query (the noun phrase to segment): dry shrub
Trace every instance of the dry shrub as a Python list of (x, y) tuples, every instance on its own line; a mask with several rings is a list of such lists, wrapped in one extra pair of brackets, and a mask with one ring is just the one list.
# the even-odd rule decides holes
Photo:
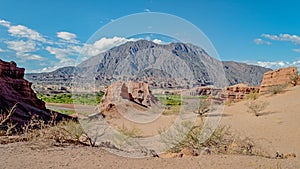
[(59, 123), (55, 123), (55, 122), (46, 124), (44, 121), (37, 118), (33, 117), (31, 121), (25, 125), (23, 126), (21, 135), (19, 136), (23, 139), (22, 140), (34, 143), (41, 143), (51, 145), (60, 146), (72, 143), (73, 144), (84, 144), (80, 141), (80, 137), (84, 134), (84, 132), (81, 126), (78, 122), (71, 120), (63, 121)]
[(265, 101), (251, 101), (246, 104), (246, 105), (248, 109), (248, 112), (252, 113), (256, 116), (259, 116), (262, 111), (265, 110), (269, 103)]
[[(15, 142), (19, 142), (23, 141), (33, 143), (37, 143), (43, 145), (48, 144), (46, 145), (51, 145), (60, 146), (72, 143), (73, 144), (86, 144), (93, 145), (88, 143), (89, 139), (85, 134), (82, 127), (77, 121), (69, 120), (58, 123), (54, 122), (55, 117), (51, 118), (54, 119), (48, 123), (40, 119), (36, 116), (32, 116), (32, 119), (21, 128), (17, 130), (15, 127), (17, 125), (13, 125), (10, 123), (4, 123), (5, 119), (6, 122), (12, 111), (6, 116), (1, 116), (1, 132), (0, 143), (5, 144)], [(79, 138), (83, 136), (87, 137), (87, 142), (82, 142)], [(9, 132), (14, 131), (16, 132)]]
[(291, 74), (289, 78), (290, 78), (290, 82), (288, 82), (294, 86), (296, 86), (298, 83), (300, 79), (300, 76), (296, 73), (295, 72)]
[(199, 107), (197, 113), (198, 115), (202, 116), (208, 113), (209, 113), (209, 112), (211, 109), (211, 101), (208, 99), (200, 99), (199, 103)]
[[(268, 157), (270, 156), (266, 153), (249, 138), (248, 137), (244, 138), (232, 134), (228, 126), (220, 126), (215, 129), (210, 137), (203, 142), (200, 142), (200, 135), (203, 134), (202, 125), (197, 126), (193, 126), (192, 122), (184, 122), (180, 125), (175, 126), (175, 131), (166, 133), (160, 132), (160, 136), (161, 140), (166, 146), (168, 148), (168, 152), (174, 153), (178, 153), (187, 148), (191, 149), (199, 154), (201, 151), (209, 149), (209, 152), (219, 154), (219, 153), (226, 154), (233, 154), (254, 155)], [(187, 132), (185, 131), (190, 130)], [(185, 134), (185, 136), (182, 135)]]
[(15, 124), (11, 122), (10, 123), (10, 118), (15, 111), (17, 104), (16, 104), (9, 110), (7, 110), (7, 113), (1, 111), (0, 116), (0, 136), (10, 135), (15, 132), (15, 130), (16, 124)]
[(249, 100), (254, 100), (258, 99), (259, 95), (259, 93), (252, 91), (250, 93), (246, 95), (246, 99)]
[(141, 130), (137, 128), (134, 126), (130, 128), (127, 127), (123, 124), (122, 126), (118, 128), (118, 131), (122, 134), (127, 137), (134, 138), (138, 137), (142, 134)]
[(272, 95), (278, 94), (283, 92), (284, 90), (285, 89), (286, 89), (288, 85), (286, 84), (280, 84), (278, 85), (274, 85), (269, 87), (268, 89), (268, 93)]

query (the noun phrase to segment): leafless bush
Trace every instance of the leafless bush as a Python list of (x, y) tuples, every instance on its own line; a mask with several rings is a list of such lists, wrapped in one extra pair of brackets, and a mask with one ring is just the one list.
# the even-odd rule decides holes
[(271, 95), (282, 93), (283, 92), (285, 88), (287, 88), (288, 85), (286, 84), (281, 84), (277, 85), (274, 85), (268, 88), (268, 93), (273, 94)]
[[(17, 130), (16, 128), (16, 124), (10, 123), (9, 119), (14, 112), (16, 107), (16, 105), (10, 109), (7, 113), (1, 113), (0, 118), (0, 143), (4, 144), (7, 143), (24, 141), (29, 142), (46, 144), (53, 145), (64, 145), (69, 143), (76, 144), (82, 144), (89, 145), (93, 146), (91, 140), (84, 132), (82, 127), (77, 121), (71, 120), (63, 121), (58, 123), (54, 120), (56, 119), (55, 115), (52, 116), (52, 120), (46, 123), (36, 115), (32, 115), (31, 119), (28, 123), (24, 124), (22, 128)], [(82, 136), (86, 137), (87, 142), (82, 142), (81, 138)]]
[(293, 84), (291, 85), (296, 86), (298, 83), (300, 79), (299, 75), (296, 73), (292, 73), (290, 76), (290, 84)]
[(252, 113), (257, 116), (259, 116), (260, 113), (264, 110), (265, 110), (269, 103), (265, 101), (251, 101), (247, 103), (246, 106), (248, 107), (248, 111), (251, 113)]
[[(254, 155), (268, 157), (270, 156), (262, 150), (248, 137), (243, 138), (232, 134), (228, 126), (222, 126), (218, 127), (213, 131), (211, 136), (206, 140), (204, 142), (200, 142), (200, 136), (203, 130), (202, 125), (197, 126), (193, 126), (192, 122), (184, 122), (180, 125), (175, 126), (175, 131), (167, 133), (160, 132), (161, 141), (167, 146), (169, 152), (174, 153), (178, 153), (187, 148), (195, 151), (196, 152), (201, 152), (201, 150), (208, 150), (212, 153), (233, 154)], [(186, 133), (186, 130), (189, 130), (191, 127), (191, 130)], [(185, 134), (185, 136), (182, 135)]]
[(200, 99), (199, 103), (199, 107), (197, 113), (198, 114), (201, 116), (205, 115), (207, 113), (211, 110), (211, 103), (209, 99)]
[(6, 112), (1, 112), (0, 115), (0, 136), (7, 135), (9, 135), (13, 133), (15, 129), (16, 125), (17, 124), (15, 124), (11, 122), (10, 123), (10, 118), (15, 111), (17, 104), (15, 104), (11, 109), (7, 110), (7, 114)]

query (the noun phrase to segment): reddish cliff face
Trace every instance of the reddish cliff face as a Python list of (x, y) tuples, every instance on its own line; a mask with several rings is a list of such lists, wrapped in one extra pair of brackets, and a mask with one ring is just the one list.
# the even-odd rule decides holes
[(55, 120), (62, 120), (62, 118), (67, 118), (69, 117), (54, 112), (53, 114), (48, 110), (46, 109), (45, 104), (42, 100), (39, 100), (34, 92), (31, 88), (31, 83), (24, 79), (24, 74), (25, 68), (18, 68), (15, 62), (7, 62), (0, 60), (0, 105), (1, 115), (6, 113), (16, 104), (16, 108), (10, 119), (12, 123), (17, 123), (19, 127), (30, 120), (31, 120), (32, 116), (36, 116), (46, 121), (51, 120), (52, 116), (55, 115), (57, 119)]
[(295, 75), (298, 75), (298, 71), (296, 67), (289, 67), (287, 68), (283, 68), (272, 71), (267, 72), (264, 74), (262, 82), (260, 88), (261, 86), (260, 93), (262, 93), (262, 94), (267, 92), (269, 87), (277, 85), (288, 84), (291, 82), (291, 77)]
[(237, 84), (237, 85), (226, 87), (222, 92), (221, 97), (225, 100), (232, 102), (237, 102), (242, 100), (245, 99), (248, 94), (253, 93), (259, 93), (260, 89), (259, 87), (251, 86), (249, 86), (245, 84)]

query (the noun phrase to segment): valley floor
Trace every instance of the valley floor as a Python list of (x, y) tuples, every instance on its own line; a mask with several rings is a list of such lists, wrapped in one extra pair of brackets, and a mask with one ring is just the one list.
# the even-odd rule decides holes
[(217, 168), (215, 169), (223, 168), (227, 169), (244, 168), (272, 169), (289, 168), (300, 168), (300, 133), (298, 129), (300, 126), (300, 103), (299, 99), (300, 93), (300, 86), (289, 88), (283, 93), (272, 96), (263, 96), (258, 99), (261, 101), (266, 101), (270, 104), (264, 112), (258, 117), (247, 112), (246, 101), (239, 102), (225, 108), (224, 115), (221, 120), (221, 124), (230, 126), (232, 130), (241, 135), (250, 137), (256, 142), (274, 158), (276, 151), (284, 154), (295, 153), (296, 157), (281, 159), (267, 158), (255, 156), (233, 155), (203, 155), (196, 157), (172, 158), (146, 158), (136, 159), (121, 157), (110, 153), (100, 148), (81, 146), (50, 147), (25, 143), (16, 143), (0, 145), (0, 168), (94, 168), (150, 168)]

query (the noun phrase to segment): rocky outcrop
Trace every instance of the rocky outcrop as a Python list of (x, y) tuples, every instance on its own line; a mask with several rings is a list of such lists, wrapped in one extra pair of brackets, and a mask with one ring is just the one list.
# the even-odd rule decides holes
[(53, 115), (57, 118), (54, 120), (61, 120), (69, 117), (55, 112), (53, 113), (46, 109), (45, 104), (42, 100), (39, 100), (34, 92), (31, 88), (31, 83), (24, 79), (23, 80), (25, 68), (18, 68), (15, 62), (7, 62), (0, 60), (0, 106), (1, 114), (7, 114), (11, 108), (15, 106), (15, 110), (10, 118), (10, 122), (16, 123), (18, 127), (20, 127), (27, 122), (31, 120), (32, 116), (35, 116), (45, 121), (52, 120)]
[(107, 116), (118, 116), (118, 112), (116, 109), (116, 105), (125, 105), (125, 103), (132, 103), (136, 105), (137, 106), (144, 108), (148, 108), (158, 103), (158, 100), (152, 95), (148, 85), (147, 83), (139, 82), (127, 81), (129, 82), (116, 82), (111, 85), (107, 88), (105, 93), (99, 106), (102, 115)]
[(290, 83), (292, 75), (298, 75), (298, 71), (296, 67), (286, 67), (288, 68), (283, 68), (272, 71), (267, 72), (264, 74), (262, 82), (260, 88), (260, 93), (264, 94), (265, 93), (267, 92), (270, 87), (278, 85), (282, 85)]
[(231, 86), (224, 88), (222, 92), (220, 94), (220, 98), (221, 98), (227, 101), (233, 102), (237, 102), (242, 100), (245, 99), (248, 94), (253, 93), (259, 93), (260, 89), (259, 87), (255, 86), (249, 86), (246, 84), (236, 84), (238, 85)]

